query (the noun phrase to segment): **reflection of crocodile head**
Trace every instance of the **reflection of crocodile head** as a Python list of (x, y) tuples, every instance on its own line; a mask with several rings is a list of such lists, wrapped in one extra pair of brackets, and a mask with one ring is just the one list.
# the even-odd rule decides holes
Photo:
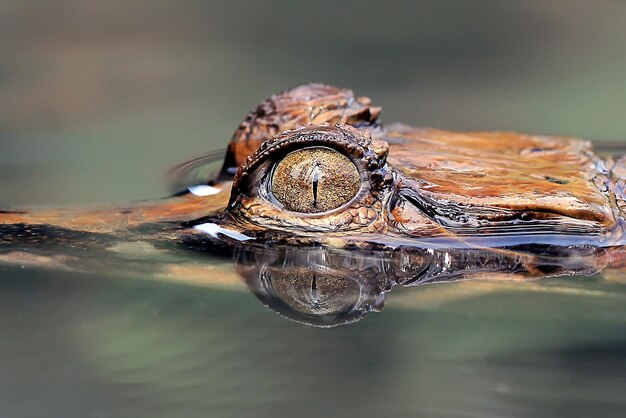
[(254, 295), (273, 310), (290, 319), (313, 326), (328, 327), (354, 322), (363, 319), (367, 313), (382, 310), (385, 293), (395, 286), (413, 286), (434, 283), (476, 279), (531, 279), (566, 274), (593, 274), (603, 266), (595, 264), (601, 258), (595, 249), (544, 248), (538, 253), (528, 252), (522, 248), (498, 251), (473, 249), (369, 251), (319, 248), (282, 247), (271, 249), (236, 248), (235, 257), (238, 272)]

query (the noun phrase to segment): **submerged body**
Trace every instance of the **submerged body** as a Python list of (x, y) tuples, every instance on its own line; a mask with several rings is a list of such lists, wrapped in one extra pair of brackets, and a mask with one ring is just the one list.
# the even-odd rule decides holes
[[(210, 251), (237, 248), (241, 275), (261, 299), (307, 294), (313, 317), (323, 319), (322, 324), (333, 324), (332, 315), (369, 311), (380, 304), (371, 302), (393, 286), (476, 278), (526, 277), (533, 278), (564, 274), (593, 273), (609, 266), (622, 267), (626, 169), (624, 159), (604, 160), (595, 154), (589, 142), (573, 138), (537, 136), (503, 132), (456, 132), (415, 128), (401, 124), (383, 125), (377, 120), (380, 112), (367, 98), (357, 97), (349, 90), (311, 83), (270, 97), (249, 114), (231, 139), (221, 175), (208, 181), (208, 193), (185, 193), (160, 201), (134, 204), (127, 207), (88, 210), (6, 211), (0, 215), (0, 247), (12, 252), (4, 262), (34, 248), (53, 245), (108, 248), (125, 243), (144, 243), (162, 251), (189, 249)], [(327, 290), (336, 285), (340, 303), (320, 310), (318, 282), (325, 282)], [(344, 278), (349, 277), (373, 290), (374, 298), (363, 298), (363, 290), (356, 291), (358, 301), (345, 302), (348, 292)], [(283, 291), (286, 283), (304, 287), (305, 293)], [(261, 247), (283, 248), (269, 255), (256, 251)], [(306, 302), (286, 305), (300, 314)], [(43, 257), (34, 264), (51, 265), (50, 258)], [(293, 280), (285, 279), (285, 270)]]

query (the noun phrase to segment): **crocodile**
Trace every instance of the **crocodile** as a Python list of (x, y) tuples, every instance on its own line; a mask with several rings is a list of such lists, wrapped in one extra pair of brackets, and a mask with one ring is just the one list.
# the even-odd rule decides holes
[(316, 83), (301, 85), (269, 97), (250, 112), (231, 137), (220, 172), (183, 192), (161, 200), (110, 207), (33, 210), (24, 209), (6, 210), (0, 214), (0, 261), (88, 270), (91, 265), (76, 261), (75, 254), (60, 257), (38, 254), (56, 248), (101, 250), (116, 263), (110, 249), (145, 245), (163, 252), (235, 253), (237, 270), (253, 293), (270, 306), (307, 323), (331, 326), (379, 308), (382, 295), (395, 286), (481, 278), (537, 278), (562, 275), (592, 274), (609, 269), (620, 269), (624, 263), (626, 196), (626, 159), (598, 155), (591, 142), (576, 138), (501, 132), (457, 132), (380, 122), (381, 109), (368, 98), (355, 95), (351, 90)]

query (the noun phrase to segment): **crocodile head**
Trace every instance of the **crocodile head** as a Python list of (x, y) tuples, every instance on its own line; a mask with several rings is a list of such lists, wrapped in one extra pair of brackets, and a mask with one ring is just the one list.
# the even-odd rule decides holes
[(233, 137), (225, 165), (225, 172), (237, 165), (228, 206), (221, 214), (201, 221), (215, 226), (227, 235), (249, 241), (276, 242), (301, 245), (320, 244), (335, 247), (376, 247), (393, 248), (420, 245), (470, 246), (483, 245), (492, 247), (523, 244), (608, 245), (621, 239), (621, 194), (614, 164), (603, 161), (594, 154), (589, 142), (575, 138), (528, 135), (506, 132), (456, 132), (415, 128), (398, 124), (384, 126), (377, 121), (379, 109), (371, 106), (369, 99), (356, 97), (351, 91), (316, 84), (301, 86), (268, 99), (249, 115)]

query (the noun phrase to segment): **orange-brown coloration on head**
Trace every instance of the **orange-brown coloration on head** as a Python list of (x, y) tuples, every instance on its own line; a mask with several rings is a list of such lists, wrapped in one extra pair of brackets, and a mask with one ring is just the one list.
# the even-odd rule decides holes
[[(536, 136), (505, 132), (452, 132), (433, 129), (420, 129), (397, 124), (378, 128), (376, 140), (371, 139), (369, 129), (357, 129), (338, 124), (334, 127), (309, 127), (287, 132), (264, 143), (241, 169), (235, 179), (235, 190), (230, 202), (239, 201), (239, 206), (229, 208), (239, 226), (307, 236), (317, 235), (320, 240), (334, 241), (337, 237), (351, 242), (362, 241), (383, 242), (376, 235), (387, 234), (386, 243), (404, 239), (443, 236), (455, 238), (470, 237), (557, 234), (582, 237), (604, 243), (620, 241), (623, 218), (619, 203), (624, 201), (621, 184), (593, 152), (588, 142), (573, 138)], [(237, 188), (244, 178), (248, 189), (286, 157), (276, 148), (293, 143), (290, 152), (315, 145), (319, 135), (326, 135), (334, 141), (348, 131), (353, 138), (369, 138), (360, 142), (371, 155), (378, 155), (376, 147), (380, 146), (387, 158), (384, 167), (369, 168), (365, 159), (352, 155), (350, 150), (337, 148), (355, 161), (360, 161), (360, 172), (374, 171), (387, 178), (387, 183), (378, 193), (379, 198), (369, 201), (362, 198), (340, 211), (321, 212), (311, 218), (307, 210), (283, 211), (260, 193), (243, 192)], [(321, 231), (332, 232), (322, 236)]]
[(607, 194), (599, 189), (593, 181), (600, 174), (598, 165), (600, 161), (593, 153), (589, 142), (573, 138), (536, 136), (505, 132), (453, 132), (430, 129), (419, 129), (401, 125), (389, 126), (387, 133), (391, 148), (388, 163), (402, 174), (404, 184), (420, 193), (425, 198), (450, 206), (456, 206), (470, 210), (474, 208), (491, 209), (495, 211), (492, 219), (498, 218), (497, 211), (518, 212), (522, 221), (527, 217), (557, 220), (563, 224), (577, 225), (597, 230), (609, 230), (615, 226), (617, 221), (615, 211), (610, 205)]
[(349, 125), (370, 124), (377, 120), (381, 108), (372, 106), (369, 97), (356, 97), (351, 90), (338, 88), (318, 83), (312, 83), (295, 87), (272, 96), (260, 104), (257, 108), (250, 112), (244, 121), (235, 132), (230, 142), (224, 169), (241, 166), (259, 147), (263, 142), (274, 137), (282, 132), (311, 124), (319, 125), (340, 123)]

